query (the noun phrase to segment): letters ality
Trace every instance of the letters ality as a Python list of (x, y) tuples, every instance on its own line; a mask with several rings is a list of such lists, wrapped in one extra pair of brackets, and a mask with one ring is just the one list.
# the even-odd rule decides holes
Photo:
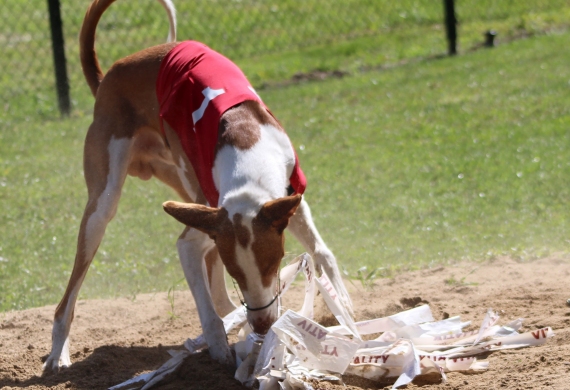
[(385, 364), (389, 358), (391, 356), (389, 355), (365, 355), (361, 356), (355, 356), (353, 360), (353, 364)]

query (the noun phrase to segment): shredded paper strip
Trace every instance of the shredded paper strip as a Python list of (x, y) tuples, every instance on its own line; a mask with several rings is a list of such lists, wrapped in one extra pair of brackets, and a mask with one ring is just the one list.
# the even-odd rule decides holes
[[(518, 332), (522, 325), (522, 319), (517, 319), (503, 326), (498, 325), (499, 315), (490, 308), (478, 330), (463, 331), (471, 322), (462, 322), (458, 316), (435, 322), (428, 304), (387, 317), (355, 322), (349, 312), (341, 303), (326, 272), (317, 278), (312, 258), (306, 253), (295, 259), (280, 271), (282, 297), (300, 272), (305, 275), (305, 300), (299, 312), (288, 310), (283, 313), (264, 337), (253, 334), (246, 320), (245, 308), (239, 307), (222, 319), (227, 333), (239, 327), (238, 342), (234, 345), (237, 366), (235, 378), (250, 388), (258, 381), (260, 390), (298, 389), (307, 390), (313, 389), (308, 380), (342, 381), (342, 375), (354, 375), (384, 382), (393, 378), (395, 389), (409, 383), (418, 375), (439, 374), (445, 382), (447, 371), (475, 372), (488, 369), (488, 362), (478, 360), (475, 356), (485, 352), (542, 345), (555, 334), (550, 327), (523, 333)], [(170, 352), (172, 358), (156, 371), (140, 375), (108, 390), (146, 390), (165, 380), (179, 369), (186, 357), (207, 347), (204, 337), (201, 335), (184, 343), (186, 350)], [(325, 328), (313, 320), (313, 306), (317, 288), (340, 325)], [(364, 341), (360, 335), (380, 334), (377, 339)]]

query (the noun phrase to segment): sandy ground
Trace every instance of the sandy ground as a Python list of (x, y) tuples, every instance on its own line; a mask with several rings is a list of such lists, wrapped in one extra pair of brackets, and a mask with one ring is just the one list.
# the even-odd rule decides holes
[[(510, 259), (499, 259), (482, 264), (458, 264), (402, 274), (390, 279), (378, 279), (372, 288), (364, 289), (358, 281), (356, 286), (348, 284), (355, 305), (356, 319), (361, 320), (387, 316), (422, 303), (429, 303), (436, 319), (460, 314), (463, 321), (472, 320), (478, 327), (488, 307), (494, 309), (501, 314), (500, 325), (520, 317), (525, 318), (523, 332), (551, 325), (556, 335), (545, 346), (496, 352), (482, 357), (490, 362), (489, 370), (478, 374), (449, 373), (447, 383), (418, 379), (407, 389), (570, 389), (570, 308), (565, 304), (570, 295), (570, 260), (550, 258), (520, 264)], [(0, 389), (103, 389), (122, 382), (140, 373), (156, 369), (169, 358), (168, 349), (178, 348), (187, 337), (196, 337), (201, 331), (193, 300), (188, 292), (175, 292), (174, 315), (166, 294), (140, 295), (134, 299), (96, 300), (80, 301), (76, 308), (76, 316), (71, 333), (71, 353), (73, 365), (55, 376), (41, 377), (42, 360), (49, 354), (52, 317), (55, 307), (50, 306), (17, 312), (0, 313)], [(194, 355), (169, 382), (156, 388), (162, 389), (242, 389), (230, 370), (213, 362), (207, 354)], [(319, 389), (382, 389), (390, 386), (351, 377), (344, 377), (345, 385), (326, 382), (313, 385)], [(293, 309), (303, 300), (302, 283), (298, 282), (284, 297), (284, 305)], [(232, 334), (229, 341), (236, 341), (236, 336)]]

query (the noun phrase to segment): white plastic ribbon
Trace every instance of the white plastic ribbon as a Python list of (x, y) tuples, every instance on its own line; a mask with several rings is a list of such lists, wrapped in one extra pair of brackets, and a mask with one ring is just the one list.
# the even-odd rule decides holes
[[(365, 335), (395, 330), (408, 325), (414, 325), (427, 322), (434, 321), (429, 305), (423, 305), (418, 307), (387, 317), (357, 322), (355, 324), (359, 334)], [(335, 327), (330, 330), (343, 333), (342, 327)], [(345, 334), (350, 334), (345, 331)]]
[[(374, 380), (394, 379), (393, 389), (408, 384), (418, 375), (438, 372), (445, 381), (447, 372), (458, 371), (475, 372), (488, 369), (488, 361), (478, 361), (474, 356), (484, 352), (543, 345), (550, 338), (554, 336), (552, 329), (548, 327), (520, 334), (522, 319), (516, 319), (503, 326), (498, 326), (499, 316), (489, 308), (479, 328), (471, 331), (463, 331), (471, 322), (462, 322), (458, 316), (435, 322), (428, 305), (423, 305), (388, 317), (356, 322), (341, 302), (327, 274), (316, 277), (313, 259), (306, 253), (297, 257), (280, 271), (280, 300), (300, 272), (305, 275), (305, 298), (299, 312), (288, 310), (283, 313), (264, 337), (253, 334), (246, 321), (246, 312), (241, 306), (223, 318), (224, 327), (227, 332), (242, 326), (238, 335), (239, 341), (234, 345), (238, 367), (234, 377), (250, 388), (258, 380), (260, 390), (298, 389), (307, 390), (314, 389), (306, 380), (340, 380), (343, 373), (360, 376)], [(169, 351), (173, 357), (156, 371), (140, 375), (108, 390), (144, 390), (149, 389), (176, 371), (187, 356), (207, 347), (204, 336), (200, 335), (185, 342), (186, 351)], [(340, 325), (326, 328), (312, 320), (316, 286)], [(362, 341), (361, 335), (381, 333), (375, 340)]]
[(321, 369), (341, 373), (345, 371), (353, 356), (360, 344), (360, 342), (352, 340), (348, 337), (333, 333), (317, 323), (290, 310), (288, 311), (278, 319), (272, 327), (272, 329), (279, 338), (287, 347), (302, 363), (305, 367), (315, 369)]

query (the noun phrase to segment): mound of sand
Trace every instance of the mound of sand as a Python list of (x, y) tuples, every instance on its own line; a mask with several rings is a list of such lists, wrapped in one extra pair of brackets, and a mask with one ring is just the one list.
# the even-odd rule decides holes
[[(570, 296), (570, 261), (561, 259), (549, 258), (520, 264), (510, 259), (499, 259), (482, 264), (464, 263), (400, 274), (392, 279), (378, 279), (372, 288), (366, 289), (357, 282), (348, 285), (355, 307), (356, 321), (386, 316), (428, 302), (437, 320), (460, 314), (463, 321), (472, 320), (474, 329), (480, 324), (488, 308), (492, 308), (500, 314), (502, 323), (521, 317), (525, 319), (521, 332), (551, 326), (557, 335), (545, 345), (540, 347), (501, 351), (482, 357), (490, 362), (489, 370), (478, 374), (448, 373), (448, 383), (430, 383), (428, 379), (418, 379), (406, 388), (439, 389), (570, 389), (570, 309), (565, 302)], [(73, 365), (56, 376), (41, 377), (41, 366), (50, 349), (51, 324), (55, 305), (15, 312), (0, 313), (0, 389), (105, 389), (129, 379), (138, 374), (156, 369), (169, 358), (167, 349), (180, 349), (183, 342), (202, 333), (190, 292), (176, 292), (173, 306), (165, 294), (142, 294), (133, 299), (95, 300), (80, 301), (76, 308), (76, 316), (71, 332), (71, 354)], [(176, 375), (157, 389), (244, 389), (233, 377), (233, 371), (212, 361), (206, 352), (192, 356)], [(313, 385), (320, 389), (369, 389), (390, 388), (389, 384), (380, 384), (353, 377), (344, 377), (346, 386), (325, 382)], [(303, 299), (303, 283), (298, 283), (289, 290), (284, 298), (284, 305), (294, 310)], [(236, 335), (232, 334), (229, 341), (236, 341)], [(326, 313), (322, 306), (317, 312)], [(321, 323), (328, 322), (317, 316)]]

